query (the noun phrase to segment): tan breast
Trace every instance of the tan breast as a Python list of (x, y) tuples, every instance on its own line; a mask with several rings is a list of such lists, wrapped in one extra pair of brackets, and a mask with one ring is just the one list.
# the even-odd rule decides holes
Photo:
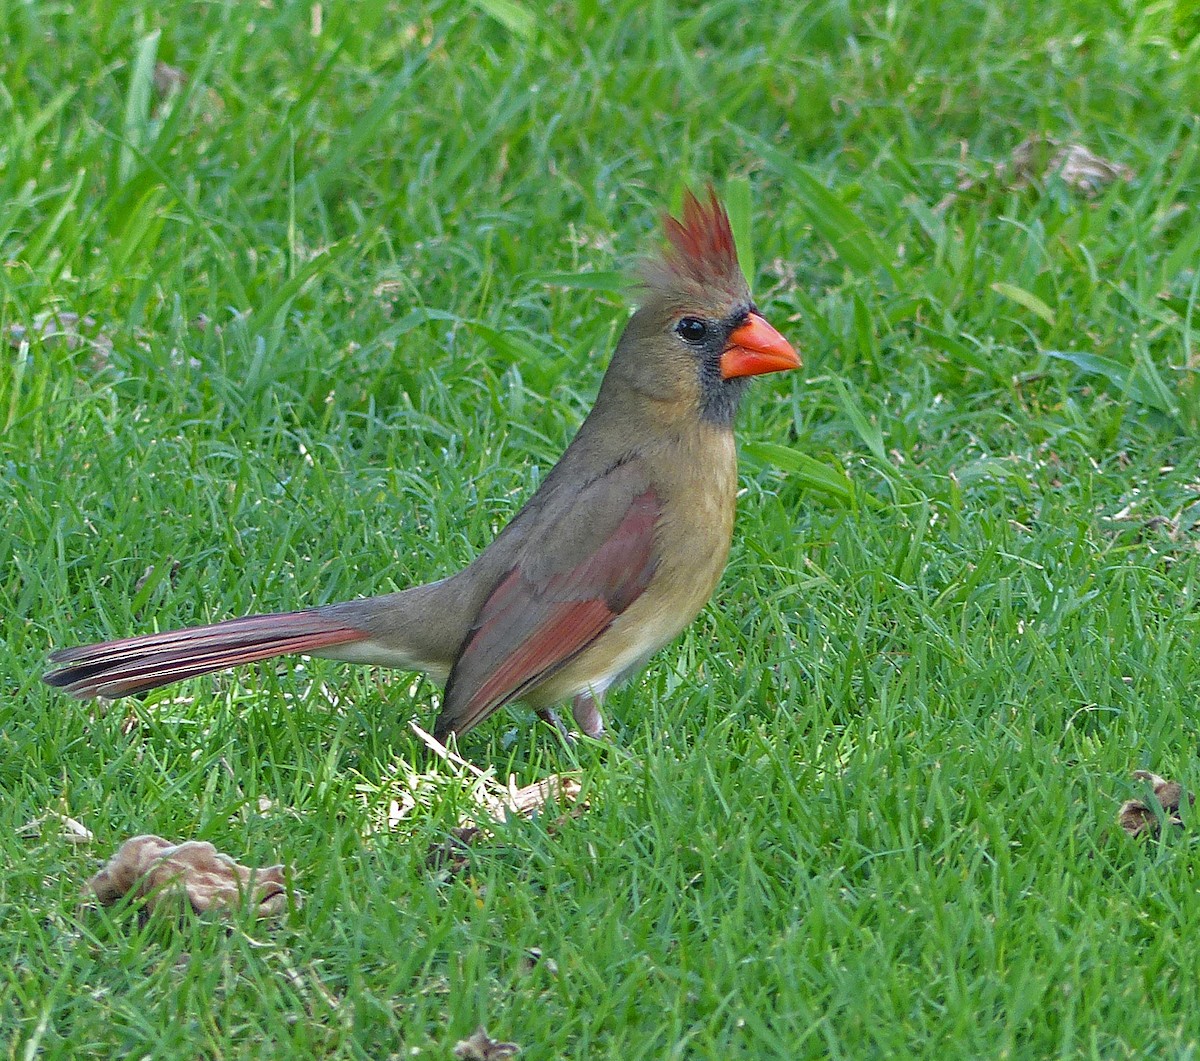
[(652, 466), (664, 470), (652, 483), (663, 502), (663, 513), (656, 527), (657, 570), (648, 588), (594, 644), (525, 699), (535, 707), (549, 706), (589, 689), (599, 694), (674, 638), (694, 619), (710, 598), (726, 566), (732, 536), (737, 483), (735, 447), (731, 432), (696, 424), (685, 436), (665, 439), (662, 452), (650, 455)]

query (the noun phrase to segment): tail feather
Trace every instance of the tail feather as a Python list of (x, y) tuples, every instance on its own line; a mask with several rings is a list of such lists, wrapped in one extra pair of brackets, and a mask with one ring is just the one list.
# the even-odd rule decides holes
[(205, 626), (140, 636), (55, 651), (49, 658), (63, 666), (43, 676), (46, 682), (80, 698), (99, 696), (114, 698), (148, 690), (188, 678), (281, 655), (307, 652), (368, 639), (368, 635), (362, 630), (325, 617), (315, 610), (240, 618)]

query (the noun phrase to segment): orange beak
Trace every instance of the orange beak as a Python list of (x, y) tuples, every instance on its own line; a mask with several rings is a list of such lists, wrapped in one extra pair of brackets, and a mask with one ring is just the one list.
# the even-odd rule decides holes
[(801, 359), (787, 340), (762, 317), (755, 313), (750, 313), (746, 321), (730, 334), (728, 344), (720, 359), (721, 378), (727, 379), (793, 369), (801, 367)]

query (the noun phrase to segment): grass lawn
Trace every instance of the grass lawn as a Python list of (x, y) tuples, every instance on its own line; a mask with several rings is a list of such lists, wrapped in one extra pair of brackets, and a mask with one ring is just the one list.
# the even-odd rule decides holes
[[(1200, 15), (1191, 0), (1018, 3), (595, 3), (201, 3), (0, 3), (0, 1001), (0, 1057), (444, 1057), (480, 1023), (533, 1058), (1195, 1057), (1200, 1048), (1198, 814), (1157, 840), (1131, 841), (1115, 825), (1140, 767), (1200, 789)], [(463, 755), (519, 786), (568, 771), (581, 783), (587, 811), (498, 824), (454, 872), (426, 857), (476, 805), (473, 775), (429, 755), (408, 723), (432, 724), (439, 690), (414, 676), (314, 660), (244, 669), (104, 707), (70, 700), (39, 682), (51, 647), (386, 591), (453, 572), (483, 546), (543, 477), (583, 417), (630, 304), (616, 274), (657, 241), (660, 211), (711, 178), (730, 201), (762, 311), (803, 350), (805, 371), (756, 381), (740, 422), (743, 486), (731, 563), (713, 605), (608, 705), (614, 747), (565, 748), (523, 708), (503, 712), (463, 740)], [(300, 902), (274, 921), (77, 910), (80, 885), (130, 835), (207, 840), (249, 865), (288, 864)], [(1053, 172), (1025, 183), (1005, 160), (1032, 133), (1083, 146), (1129, 170), (1089, 196)], [(72, 843), (53, 815), (75, 818), (95, 839)]]

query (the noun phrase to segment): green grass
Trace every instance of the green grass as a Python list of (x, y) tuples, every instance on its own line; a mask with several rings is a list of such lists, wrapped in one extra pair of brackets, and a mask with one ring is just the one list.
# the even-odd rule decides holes
[[(1200, 1049), (1195, 828), (1139, 845), (1114, 828), (1138, 766), (1200, 788), (1200, 621), (1200, 44), (1195, 5), (1171, 2), (616, 4), (267, 4), (50, 3), (0, 5), (0, 910), (0, 1037), (10, 1057), (442, 1057), (480, 1022), (532, 1058), (1191, 1057)], [(618, 750), (564, 749), (519, 708), (471, 733), (463, 752), (522, 783), (577, 769), (590, 809), (555, 829), (543, 819), (500, 827), (457, 878), (431, 873), (425, 856), (470, 805), (467, 782), (426, 754), (406, 723), (432, 720), (438, 690), (410, 677), (316, 661), (223, 674), (99, 712), (40, 685), (50, 647), (388, 590), (453, 572), (486, 543), (546, 473), (586, 410), (628, 305), (612, 275), (655, 241), (660, 209), (711, 178), (749, 218), (760, 306), (805, 352), (806, 372), (760, 380), (742, 418), (743, 489), (732, 561), (713, 606), (608, 707)], [(207, 839), (249, 864), (290, 863), (305, 903), (276, 924), (77, 912), (79, 884), (130, 834)], [(987, 174), (1033, 131), (1081, 143), (1135, 171), (1090, 200), (1054, 180), (1016, 190)], [(69, 813), (96, 833), (91, 846), (19, 831), (48, 810)], [(409, 767), (429, 776), (413, 814), (389, 831), (384, 824)], [(41, 336), (36, 321), (49, 311), (87, 315), (84, 343)], [(159, 60), (187, 75), (166, 95), (152, 80)], [(979, 183), (938, 210), (964, 173)]]

